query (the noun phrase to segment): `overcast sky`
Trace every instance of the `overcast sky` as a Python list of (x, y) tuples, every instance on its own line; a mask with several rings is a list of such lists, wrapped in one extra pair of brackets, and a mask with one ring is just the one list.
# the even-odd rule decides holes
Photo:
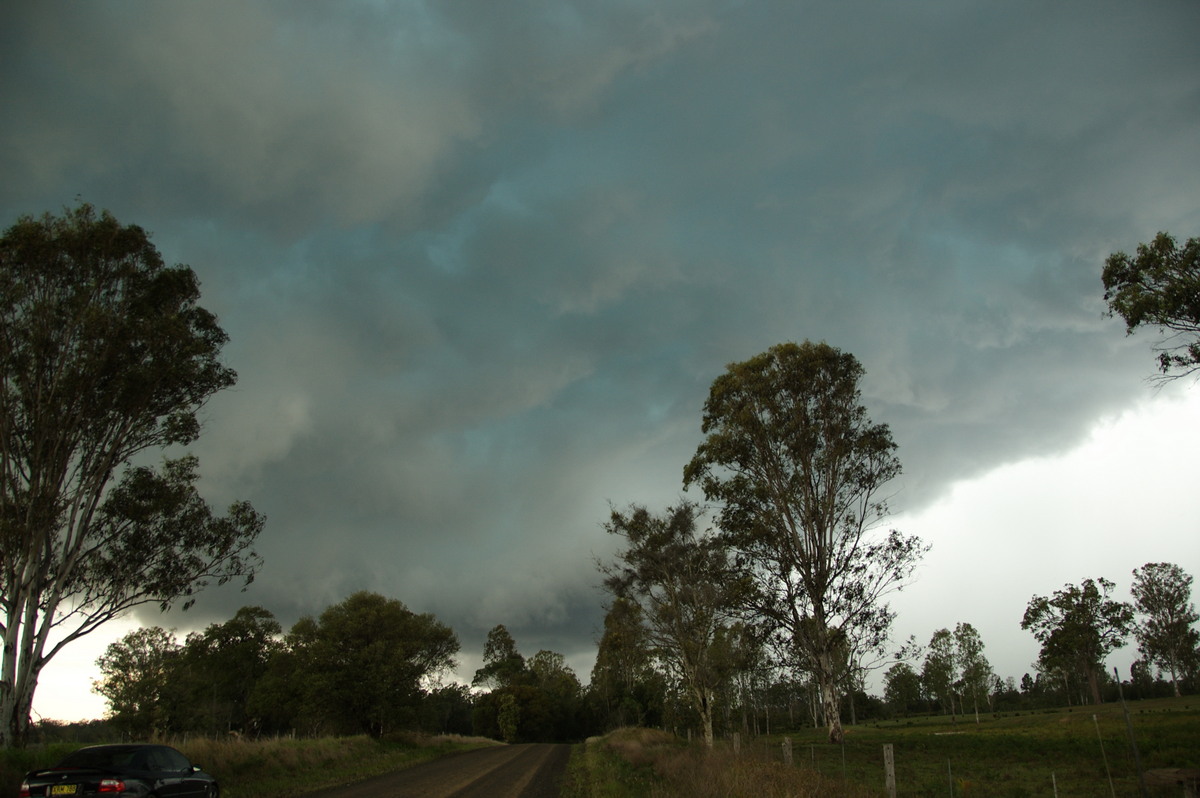
[[(361, 589), (377, 591), (451, 624), (464, 644), (462, 673), (473, 673), (488, 628), (504, 622), (528, 656), (545, 647), (565, 654), (586, 682), (603, 613), (594, 560), (613, 551), (602, 526), (611, 505), (664, 508), (682, 495), (681, 470), (700, 441), (700, 413), (709, 385), (726, 367), (784, 341), (823, 340), (857, 356), (866, 370), (862, 397), (873, 419), (890, 424), (905, 471), (895, 484), (894, 525), (934, 544), (917, 579), (897, 601), (901, 637), (967, 621), (978, 626), (997, 672), (1021, 678), (1038, 649), (1018, 624), (1027, 601), (1088, 577), (1109, 577), (1125, 597), (1132, 568), (1165, 559), (1200, 574), (1194, 491), (1200, 387), (1191, 380), (1154, 390), (1153, 332), (1127, 337), (1120, 321), (1105, 317), (1099, 274), (1105, 258), (1166, 230), (1184, 239), (1200, 232), (1200, 6), (1193, 2), (757, 2), (719, 1), (205, 2), (13, 3), (0, 30), (0, 223), (86, 200), (150, 231), (167, 261), (190, 264), (202, 279), (203, 301), (231, 336), (225, 357), (241, 379), (206, 408), (206, 431), (195, 447), (213, 504), (247, 498), (270, 519), (258, 547), (267, 564), (250, 590), (208, 592), (187, 615), (144, 612), (129, 622), (197, 629), (257, 603), (288, 625)], [(60, 719), (86, 705), (86, 690), (96, 652), (51, 666), (35, 707)]]

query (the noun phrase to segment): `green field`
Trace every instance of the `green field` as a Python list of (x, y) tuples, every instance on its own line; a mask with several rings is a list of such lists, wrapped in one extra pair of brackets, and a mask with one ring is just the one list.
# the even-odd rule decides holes
[[(678, 749), (661, 742), (657, 755), (637, 749), (635, 767), (628, 769), (629, 789), (592, 793), (618, 796), (711, 794), (731, 796), (802, 795), (885, 795), (883, 744), (893, 745), (898, 797), (943, 796), (1000, 798), (1138, 796), (1137, 770), (1121, 704), (985, 716), (977, 726), (973, 718), (923, 717), (849, 726), (845, 746), (829, 746), (822, 730), (806, 729), (790, 733), (793, 775), (785, 786), (778, 767), (754, 776), (742, 774), (738, 786), (716, 786), (716, 775), (699, 785), (682, 783)], [(1143, 769), (1200, 768), (1200, 697), (1133, 702), (1128, 707)], [(779, 767), (783, 760), (783, 734), (742, 740), (740, 755), (733, 759), (731, 740), (722, 740), (713, 756), (720, 758), (727, 772), (742, 760), (767, 761)], [(1149, 786), (1149, 796), (1183, 796), (1183, 787)], [(612, 755), (621, 755), (629, 746), (622, 742), (592, 744)], [(703, 751), (695, 744), (687, 748), (696, 768), (702, 767)], [(818, 781), (825, 786), (816, 791), (808, 787)]]
[[(881, 789), (884, 783), (883, 744), (893, 744), (898, 796), (1055, 796), (1097, 796), (1138, 794), (1137, 768), (1121, 704), (984, 716), (978, 726), (970, 715), (953, 723), (946, 717), (890, 721), (850, 728), (844, 748), (823, 743), (823, 733), (811, 730), (792, 735), (794, 763)], [(1130, 719), (1143, 769), (1174, 768), (1200, 768), (1200, 697), (1133, 702), (1129, 705)], [(1182, 795), (1182, 788), (1150, 789), (1150, 795)]]

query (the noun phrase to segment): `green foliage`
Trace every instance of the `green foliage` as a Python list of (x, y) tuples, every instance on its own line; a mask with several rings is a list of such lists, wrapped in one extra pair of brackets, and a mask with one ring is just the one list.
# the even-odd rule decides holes
[(607, 730), (634, 725), (654, 726), (661, 724), (663, 696), (667, 688), (661, 675), (655, 670), (640, 605), (631, 600), (617, 597), (610, 605), (604, 619), (604, 630), (598, 645), (597, 658), (590, 678), (590, 694), (597, 706), (596, 711), (601, 728)]
[(860, 401), (861, 364), (852, 356), (823, 343), (780, 344), (745, 362), (732, 364), (713, 382), (704, 409), (702, 429), (707, 436), (684, 471), (684, 485), (699, 484), (708, 500), (720, 502), (719, 524), (756, 586), (750, 603), (757, 618), (769, 621), (788, 638), (790, 653), (817, 678), (831, 741), (841, 740), (838, 685), (849, 661), (883, 651), (894, 615), (881, 598), (902, 586), (927, 548), (917, 539), (893, 531), (882, 537), (869, 534), (888, 514), (887, 503), (878, 493), (901, 469), (888, 426), (872, 423)]
[(527, 660), (519, 653), (515, 641), (504, 626), (500, 625), (489, 631), (484, 653), (485, 667), (477, 671), (476, 684), (492, 684), (494, 689), (475, 697), (471, 720), (473, 733), (502, 739), (508, 742), (554, 742), (577, 739), (583, 734), (584, 720), (583, 688), (561, 654), (543, 649)]
[(503, 624), (499, 624), (489, 631), (483, 653), (484, 667), (477, 670), (472, 682), (476, 686), (485, 686), (495, 688), (507, 687), (517, 682), (525, 672), (525, 661), (518, 651), (514, 639)]
[(660, 516), (653, 515), (644, 507), (633, 506), (627, 514), (614, 510), (605, 530), (624, 539), (625, 545), (616, 555), (616, 562), (599, 566), (605, 575), (605, 587), (615, 596), (638, 604), (650, 653), (677, 681), (700, 720), (707, 743), (713, 740), (713, 701), (724, 680), (726, 647), (721, 645), (721, 630), (731, 617), (747, 586), (730, 566), (725, 547), (715, 537), (702, 535), (697, 531), (698, 506), (683, 501)]
[(231, 731), (257, 732), (259, 724), (248, 712), (250, 694), (267, 670), (272, 657), (280, 650), (281, 627), (270, 612), (261, 607), (250, 606), (239, 609), (232, 619), (222, 624), (212, 624), (202, 632), (190, 634), (172, 662), (169, 701), (172, 730), (208, 734), (219, 734)]
[(922, 702), (923, 696), (922, 684), (920, 675), (907, 662), (897, 662), (888, 669), (884, 675), (885, 688), (884, 695), (893, 712), (902, 714), (918, 710)]
[(183, 645), (178, 644), (172, 634), (157, 627), (137, 629), (111, 645), (97, 661), (102, 676), (93, 689), (108, 699), (111, 723), (134, 739), (169, 733), (221, 734), (231, 732), (258, 732), (260, 723), (248, 713), (249, 697), (266, 672), (271, 659), (282, 647), (278, 639), (281, 629), (271, 613), (260, 607), (243, 607), (227, 623), (210, 625), (204, 632), (190, 634)]
[(165, 701), (171, 690), (170, 667), (180, 648), (173, 634), (159, 627), (147, 627), (132, 631), (108, 646), (97, 662), (102, 677), (94, 685), (94, 691), (105, 697), (109, 705), (109, 715), (115, 727), (133, 739), (148, 739), (166, 730), (169, 723)]
[(302, 620), (293, 629), (289, 641), (292, 655), (286, 665), (299, 666), (291, 675), (303, 680), (299, 691), (303, 705), (315, 712), (336, 732), (362, 731), (377, 738), (388, 730), (413, 724), (413, 713), (422, 696), (422, 681), (452, 667), (460, 645), (452, 630), (428, 614), (414, 614), (400, 602), (364, 590), (325, 610), (316, 621)]
[(940, 629), (933, 632), (924, 662), (921, 677), (923, 687), (927, 693), (937, 698), (942, 707), (943, 712), (948, 712), (953, 719), (955, 715), (954, 685), (958, 678), (958, 662), (955, 654), (953, 634), (947, 629)]
[(976, 723), (979, 723), (979, 706), (980, 698), (988, 699), (996, 677), (984, 653), (984, 645), (978, 632), (970, 623), (960, 622), (956, 627), (954, 633), (955, 653), (961, 676), (964, 692), (972, 697)]
[(1200, 238), (1190, 238), (1181, 249), (1172, 236), (1161, 231), (1150, 244), (1139, 244), (1135, 258), (1118, 251), (1108, 258), (1102, 276), (1105, 291), (1104, 296), (1111, 312), (1119, 315), (1125, 320), (1128, 334), (1143, 326), (1157, 327), (1165, 334), (1164, 343), (1156, 347), (1160, 370), (1165, 375), (1176, 369), (1179, 375), (1191, 373), (1200, 367)]
[(412, 613), (399, 602), (372, 593), (357, 593), (322, 613), (319, 619), (302, 618), (284, 638), (272, 613), (260, 607), (244, 607), (230, 620), (189, 635), (182, 646), (160, 628), (140, 629), (111, 645), (98, 662), (103, 676), (95, 689), (109, 700), (112, 724), (134, 737), (164, 734), (361, 733), (377, 736), (396, 729), (447, 732), (469, 732), (472, 698), (467, 688), (459, 685), (432, 688), (432, 680), (451, 666), (459, 645), (452, 631), (431, 616)]
[(1085, 579), (1081, 585), (1067, 585), (1049, 597), (1034, 596), (1028, 604), (1020, 628), (1030, 630), (1042, 645), (1040, 662), (1044, 668), (1052, 670), (1068, 669), (1087, 680), (1094, 704), (1102, 702), (1100, 689), (1105, 657), (1114, 650), (1123, 646), (1132, 628), (1133, 610), (1128, 604), (1108, 598), (1114, 584), (1103, 578), (1097, 580)]
[(516, 742), (520, 720), (520, 710), (515, 696), (511, 692), (500, 695), (498, 702), (498, 715), (497, 719), (502, 739), (509, 743)]
[(1191, 601), (1191, 589), (1193, 578), (1177, 565), (1169, 563), (1147, 563), (1143, 568), (1134, 570), (1131, 591), (1141, 621), (1134, 629), (1141, 653), (1147, 662), (1159, 665), (1170, 674), (1175, 694), (1180, 695), (1179, 678), (1193, 674), (1200, 665), (1200, 635), (1194, 627), (1200, 617)]
[[(22, 217), (0, 237), (0, 452), (0, 624), (4, 637), (0, 682), (0, 745), (21, 744), (40, 670), (64, 646), (131, 607), (144, 603), (185, 604), (211, 580), (251, 579), (261, 563), (251, 549), (264, 521), (246, 502), (233, 505), (226, 517), (214, 517), (195, 489), (198, 465), (192, 456), (167, 462), (159, 469), (129, 466), (131, 459), (145, 451), (193, 442), (199, 433), (198, 411), (213, 394), (234, 384), (237, 375), (219, 361), (226, 338), (213, 315), (198, 305), (199, 281), (188, 266), (166, 267), (146, 232), (83, 204), (58, 216)], [(50, 624), (55, 624), (58, 643), (49, 645)]]

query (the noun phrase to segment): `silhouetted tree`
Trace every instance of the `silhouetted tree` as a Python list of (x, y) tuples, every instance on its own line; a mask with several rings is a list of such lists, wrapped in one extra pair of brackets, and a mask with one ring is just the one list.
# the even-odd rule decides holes
[(1175, 696), (1180, 696), (1179, 678), (1194, 672), (1197, 664), (1200, 635), (1194, 626), (1200, 618), (1191, 600), (1191, 586), (1194, 579), (1177, 565), (1169, 563), (1148, 563), (1141, 568), (1133, 571), (1134, 579), (1131, 590), (1141, 622), (1133, 628), (1140, 650), (1146, 661), (1163, 667), (1170, 675)]
[(1132, 627), (1133, 611), (1129, 604), (1108, 598), (1114, 584), (1102, 578), (1096, 580), (1086, 579), (1078, 586), (1069, 584), (1049, 597), (1034, 596), (1028, 604), (1020, 626), (1031, 631), (1042, 645), (1040, 660), (1048, 665), (1071, 669), (1085, 680), (1089, 687), (1093, 703), (1102, 703), (1100, 688), (1105, 658), (1114, 650), (1123, 646)]
[(661, 516), (655, 516), (643, 507), (634, 506), (628, 513), (613, 511), (605, 530), (624, 539), (625, 545), (612, 564), (600, 564), (607, 589), (615, 596), (639, 604), (649, 645), (657, 660), (676, 678), (699, 720), (706, 744), (713, 745), (714, 697), (723, 680), (716, 654), (718, 630), (729, 620), (742, 590), (742, 583), (734, 577), (723, 546), (711, 536), (702, 535), (697, 529), (698, 506), (684, 501)]
[(1166, 376), (1183, 376), (1200, 368), (1200, 238), (1190, 238), (1181, 249), (1171, 235), (1160, 232), (1150, 244), (1139, 244), (1135, 258), (1118, 251), (1108, 258), (1102, 276), (1105, 291), (1104, 296), (1110, 311), (1125, 319), (1128, 334), (1143, 326), (1157, 327), (1164, 336), (1162, 344), (1156, 346), (1160, 370)]
[(0, 636), (0, 746), (22, 746), (40, 672), (63, 648), (135, 606), (146, 603), (187, 606), (209, 581), (250, 580), (260, 565), (251, 548), (265, 521), (247, 502), (232, 505), (226, 517), (215, 517), (196, 489), (199, 465), (192, 455), (166, 461), (158, 468), (130, 464), (139, 454), (193, 442), (201, 432), (197, 413), (212, 395), (234, 384), (237, 375), (219, 361), (227, 337), (212, 314), (200, 307), (197, 276), (187, 266), (166, 267), (147, 233), (83, 204), (61, 216), (22, 217), (0, 237)]
[(839, 678), (852, 644), (869, 650), (885, 644), (894, 615), (881, 598), (902, 586), (927, 548), (918, 539), (893, 531), (880, 537), (871, 533), (890, 511), (880, 492), (901, 470), (888, 426), (872, 423), (860, 401), (861, 366), (855, 358), (825, 343), (781, 344), (747, 361), (733, 364), (713, 382), (704, 409), (702, 429), (707, 436), (684, 471), (684, 485), (700, 484), (707, 499), (721, 503), (719, 524), (755, 586), (752, 612), (787, 633), (794, 651), (819, 685), (830, 742), (842, 742)]

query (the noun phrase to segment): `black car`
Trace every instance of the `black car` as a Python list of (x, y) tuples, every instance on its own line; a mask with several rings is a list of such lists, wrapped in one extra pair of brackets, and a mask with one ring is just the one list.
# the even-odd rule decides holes
[(152, 796), (156, 798), (217, 798), (219, 791), (217, 781), (198, 766), (194, 766), (182, 753), (168, 746), (143, 744), (121, 744), (84, 747), (70, 754), (53, 767), (30, 772), (26, 775), (19, 794), (23, 798), (39, 798), (43, 796), (114, 796)]

